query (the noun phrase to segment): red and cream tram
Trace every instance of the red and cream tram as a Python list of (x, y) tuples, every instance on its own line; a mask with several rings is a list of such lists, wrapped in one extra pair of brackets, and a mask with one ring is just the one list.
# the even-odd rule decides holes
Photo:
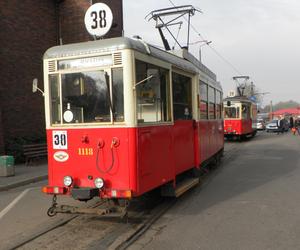
[(257, 130), (256, 126), (257, 114), (257, 104), (248, 99), (247, 97), (236, 96), (234, 97), (229, 97), (224, 100), (224, 136), (227, 138), (236, 138), (240, 140), (248, 137), (252, 137), (256, 135)]
[(48, 149), (49, 183), (43, 190), (46, 194), (63, 195), (71, 195), (76, 199), (85, 201), (97, 196), (102, 198), (127, 199), (141, 195), (158, 187), (168, 184), (176, 188), (176, 177), (180, 174), (193, 169), (199, 169), (206, 162), (221, 154), (224, 146), (222, 110), (222, 90), (214, 74), (186, 51), (176, 55), (149, 45), (142, 41), (125, 38), (109, 39), (52, 47), (44, 54), (44, 81), (46, 122)]

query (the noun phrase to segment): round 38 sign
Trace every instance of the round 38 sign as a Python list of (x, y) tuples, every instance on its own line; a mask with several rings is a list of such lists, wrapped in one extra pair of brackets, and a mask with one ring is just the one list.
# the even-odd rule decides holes
[(113, 19), (113, 15), (111, 10), (109, 6), (103, 3), (97, 3), (89, 7), (85, 15), (85, 24), (86, 28), (89, 33), (90, 34), (96, 36), (101, 37), (107, 34), (109, 31), (112, 25)]

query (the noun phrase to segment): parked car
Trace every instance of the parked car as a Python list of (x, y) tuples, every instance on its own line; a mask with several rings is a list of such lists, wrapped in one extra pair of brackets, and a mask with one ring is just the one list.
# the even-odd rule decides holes
[(263, 119), (258, 119), (256, 124), (257, 130), (265, 130), (266, 128), (266, 127), (265, 123)]
[(287, 120), (285, 119), (283, 119), (283, 128), (279, 128), (278, 123), (279, 125), (279, 120), (273, 120), (266, 125), (266, 131), (269, 132), (285, 132), (289, 130), (289, 124)]

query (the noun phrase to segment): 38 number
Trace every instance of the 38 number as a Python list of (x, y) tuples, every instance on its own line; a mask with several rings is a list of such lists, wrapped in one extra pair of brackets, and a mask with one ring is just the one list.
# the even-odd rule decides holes
[(94, 11), (91, 12), (91, 16), (93, 19), (92, 18), (93, 24), (91, 26), (92, 29), (97, 29), (98, 27), (101, 28), (106, 28), (107, 24), (106, 17), (106, 11), (104, 10), (102, 10), (98, 12)]
[(102, 37), (106, 35), (110, 30), (112, 26), (113, 18), (113, 14), (109, 6), (103, 3), (95, 3), (89, 7), (85, 15), (85, 26), (87, 30), (90, 35), (98, 37)]

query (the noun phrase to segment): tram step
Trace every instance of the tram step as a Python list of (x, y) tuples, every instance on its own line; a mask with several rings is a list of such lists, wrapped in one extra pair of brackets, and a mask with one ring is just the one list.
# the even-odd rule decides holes
[(175, 190), (173, 186), (174, 185), (167, 185), (163, 187), (162, 186), (161, 194), (162, 196), (169, 197), (176, 197), (176, 198), (180, 196), (187, 191), (198, 184), (199, 182), (199, 178), (188, 178), (177, 184)]

